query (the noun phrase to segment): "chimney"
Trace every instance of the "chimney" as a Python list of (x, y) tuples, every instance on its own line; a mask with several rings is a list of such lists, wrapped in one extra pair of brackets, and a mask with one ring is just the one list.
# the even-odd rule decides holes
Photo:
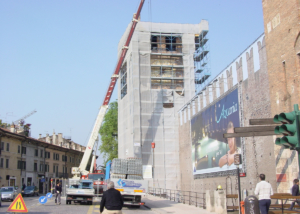
[(15, 131), (15, 125), (13, 123), (10, 127), (10, 131), (13, 133), (15, 133), (16, 129)]
[(48, 132), (46, 135), (46, 142), (49, 143), (50, 143), (50, 138)]
[(39, 139), (43, 138), (42, 137), (42, 134), (39, 134)]

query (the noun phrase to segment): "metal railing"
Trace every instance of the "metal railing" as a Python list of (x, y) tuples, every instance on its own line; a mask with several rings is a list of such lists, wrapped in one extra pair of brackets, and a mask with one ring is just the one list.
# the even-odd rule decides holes
[(206, 208), (206, 202), (205, 193), (189, 191), (175, 190), (159, 188), (153, 188), (149, 187), (148, 190), (148, 194), (149, 194), (163, 198), (165, 198), (175, 202), (186, 204), (193, 205), (197, 207)]

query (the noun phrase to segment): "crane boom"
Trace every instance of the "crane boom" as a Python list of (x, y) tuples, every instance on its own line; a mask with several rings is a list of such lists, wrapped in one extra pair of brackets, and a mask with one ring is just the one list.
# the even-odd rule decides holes
[(18, 122), (23, 120), (27, 118), (37, 112), (38, 111), (34, 110), (33, 111), (29, 113), (23, 117), (13, 122), (15, 124), (19, 123)]
[(119, 57), (117, 65), (113, 74), (102, 105), (100, 108), (98, 115), (96, 120), (90, 137), (87, 146), (80, 164), (79, 168), (75, 167), (72, 168), (72, 175), (73, 173), (76, 178), (79, 174), (83, 175), (87, 175), (89, 171), (86, 171), (86, 168), (98, 135), (99, 131), (105, 115), (108, 108), (108, 105), (111, 98), (111, 96), (115, 87), (121, 66), (122, 65), (126, 55), (130, 42), (134, 32), (145, 0), (141, 0), (136, 14), (132, 21), (132, 25), (126, 41), (124, 46), (123, 47), (120, 57)]

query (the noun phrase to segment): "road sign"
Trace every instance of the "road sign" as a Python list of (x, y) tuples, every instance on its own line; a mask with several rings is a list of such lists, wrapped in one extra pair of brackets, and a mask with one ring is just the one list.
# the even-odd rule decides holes
[(8, 209), (7, 212), (14, 212), (27, 213), (28, 211), (28, 210), (24, 201), (21, 194), (19, 192), (19, 194), (11, 204)]
[(47, 198), (52, 198), (53, 194), (52, 196), (52, 192), (51, 194), (50, 192), (46, 194)]
[(47, 197), (43, 196), (42, 195), (39, 199), (39, 203), (44, 204), (47, 202)]

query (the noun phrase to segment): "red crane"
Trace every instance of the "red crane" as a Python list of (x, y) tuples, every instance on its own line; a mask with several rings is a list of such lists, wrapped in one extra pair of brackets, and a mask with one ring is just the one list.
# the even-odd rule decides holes
[(111, 78), (111, 81), (107, 90), (102, 106), (101, 106), (97, 117), (90, 137), (85, 151), (79, 167), (72, 167), (72, 174), (76, 177), (80, 177), (80, 175), (84, 177), (85, 177), (90, 173), (86, 169), (89, 160), (98, 136), (99, 130), (103, 121), (105, 115), (108, 108), (108, 105), (112, 94), (116, 84), (117, 78), (118, 78), (120, 69), (122, 65), (128, 49), (131, 39), (136, 27), (145, 0), (141, 0), (137, 12), (133, 18), (132, 23), (132, 25), (125, 44), (123, 47), (120, 57), (119, 57), (117, 65), (113, 74)]

